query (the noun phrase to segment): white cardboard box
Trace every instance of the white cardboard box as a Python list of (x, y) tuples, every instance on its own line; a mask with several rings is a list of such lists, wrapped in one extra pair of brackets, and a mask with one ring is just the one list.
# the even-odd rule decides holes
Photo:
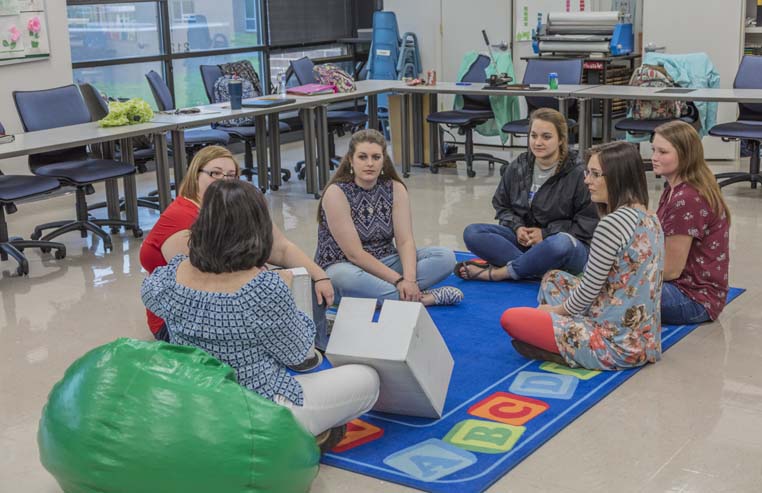
[(291, 289), (297, 308), (305, 313), (311, 320), (313, 317), (312, 294), (312, 284), (311, 279), (307, 271), (304, 267), (299, 267), (288, 269), (293, 275), (293, 280)]
[(397, 414), (434, 418), (441, 417), (454, 365), (454, 361), (443, 339), (425, 307), (420, 303), (388, 300), (384, 302), (378, 321), (372, 322), (377, 300), (345, 297), (341, 300), (326, 353), (327, 357), (333, 366), (357, 363), (371, 366), (378, 372), (381, 383), (380, 396), (373, 410)]

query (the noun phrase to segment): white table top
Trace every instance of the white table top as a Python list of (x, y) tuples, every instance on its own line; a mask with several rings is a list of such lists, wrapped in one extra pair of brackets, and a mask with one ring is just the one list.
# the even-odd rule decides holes
[(613, 85), (585, 86), (574, 94), (576, 96), (603, 99), (611, 99), (615, 98), (647, 100), (674, 100), (693, 101), (726, 102), (735, 103), (739, 102), (756, 103), (762, 103), (762, 90), (752, 89), (726, 89), (722, 88), (708, 89), (696, 89), (689, 92), (674, 93), (662, 92), (665, 88), (627, 86)]
[(596, 87), (598, 86), (572, 85), (559, 85), (559, 88), (554, 90), (549, 89), (545, 86), (539, 90), (511, 89), (485, 89), (486, 83), (473, 83), (469, 85), (463, 85), (453, 82), (439, 82), (435, 85), (431, 86), (426, 85), (410, 86), (401, 81), (387, 81), (399, 92), (432, 94), (430, 93), (443, 94), (462, 94), (492, 96), (517, 96), (570, 97), (576, 92), (586, 88)]
[(111, 141), (143, 135), (162, 133), (175, 127), (171, 124), (157, 123), (152, 122), (141, 124), (105, 128), (101, 127), (95, 122), (24, 133), (16, 134), (14, 142), (0, 144), (0, 159), (52, 151), (103, 142)]

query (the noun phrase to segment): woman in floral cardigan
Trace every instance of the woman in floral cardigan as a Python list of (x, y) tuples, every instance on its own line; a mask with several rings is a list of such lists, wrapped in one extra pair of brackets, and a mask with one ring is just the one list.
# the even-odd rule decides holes
[(648, 189), (638, 148), (625, 142), (614, 142), (593, 149), (587, 163), (585, 182), (603, 217), (593, 235), (588, 263), (580, 279), (561, 271), (550, 271), (544, 277), (538, 298), (539, 308), (516, 308), (507, 310), (500, 319), (503, 327), (513, 339), (513, 346), (521, 354), (530, 358), (547, 360), (571, 366), (597, 370), (616, 370), (640, 366), (661, 359), (661, 334), (660, 305), (664, 251), (664, 238), (658, 218), (648, 211)]

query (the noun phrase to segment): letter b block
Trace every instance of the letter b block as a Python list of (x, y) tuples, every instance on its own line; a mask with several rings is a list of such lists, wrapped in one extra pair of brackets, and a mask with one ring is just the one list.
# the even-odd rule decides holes
[(511, 449), (525, 431), (524, 427), (479, 420), (464, 420), (453, 427), (443, 440), (448, 443), (467, 450), (478, 452), (493, 454), (505, 453)]
[(503, 392), (497, 392), (468, 409), (468, 413), (474, 416), (517, 426), (523, 425), (545, 411), (550, 407), (547, 403), (527, 397), (520, 396)]

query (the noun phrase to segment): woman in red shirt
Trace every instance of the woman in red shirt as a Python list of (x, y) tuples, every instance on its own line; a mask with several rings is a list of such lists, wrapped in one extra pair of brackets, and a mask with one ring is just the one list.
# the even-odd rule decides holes
[[(225, 179), (238, 179), (240, 175), (239, 165), (228, 149), (218, 146), (207, 146), (195, 155), (179, 188), (177, 197), (162, 214), (142, 244), (140, 252), (140, 260), (142, 267), (150, 273), (158, 267), (166, 265), (177, 254), (189, 254), (188, 243), (191, 227), (197, 218), (202, 200), (207, 187), (216, 180)], [(313, 280), (315, 297), (312, 302), (315, 307), (314, 320), (317, 326), (316, 347), (324, 350), (327, 340), (324, 307), (332, 305), (334, 298), (333, 287), (325, 271), (316, 264), (295, 245), (287, 239), (277, 226), (273, 223), (273, 245), (268, 263), (288, 268), (297, 267), (305, 267)], [(168, 341), (168, 334), (163, 320), (147, 310), (149, 328), (157, 340)]]
[(657, 213), (665, 235), (664, 281), (661, 304), (663, 323), (680, 325), (698, 323), (716, 319), (725, 306), (728, 288), (730, 212), (714, 176), (705, 161), (701, 139), (693, 126), (681, 121), (671, 121), (660, 126), (655, 130), (652, 159), (654, 172), (666, 179), (667, 183), (660, 199)]

